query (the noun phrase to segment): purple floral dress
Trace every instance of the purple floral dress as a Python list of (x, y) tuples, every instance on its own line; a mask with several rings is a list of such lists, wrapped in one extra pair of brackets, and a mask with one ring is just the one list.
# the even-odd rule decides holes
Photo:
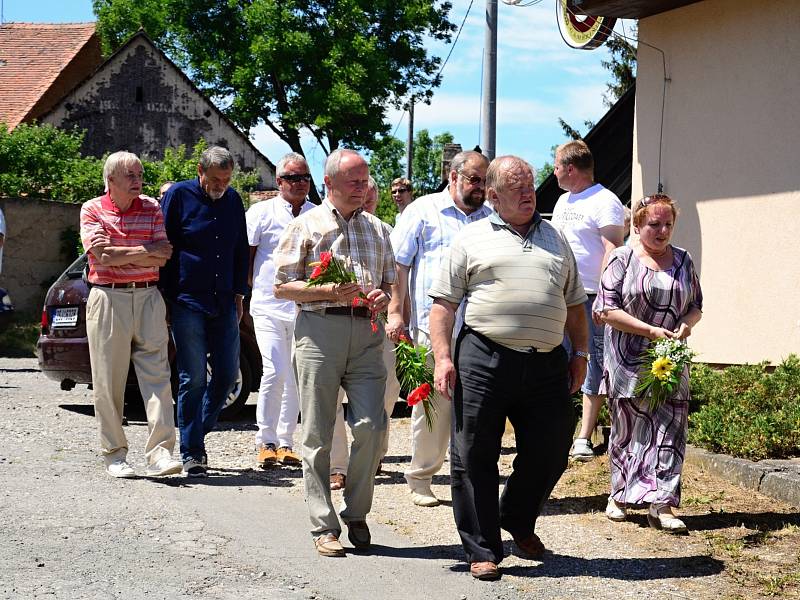
[[(653, 413), (648, 407), (648, 399), (637, 398), (635, 392), (642, 363), (641, 356), (651, 341), (645, 337), (623, 332), (606, 325), (604, 335), (604, 374), (600, 392), (608, 395), (612, 427), (609, 448), (611, 471), (611, 497), (620, 504), (645, 504), (654, 503), (678, 506), (680, 501), (680, 476), (685, 452), (689, 391), (687, 366), (673, 400), (664, 403)], [(681, 318), (693, 308), (702, 309), (702, 293), (691, 257), (686, 250), (672, 246), (673, 260), (670, 269), (659, 271), (644, 266), (631, 247), (620, 247), (613, 251), (601, 278), (600, 289), (593, 307), (594, 312), (620, 309), (646, 323), (672, 330), (677, 328)]]

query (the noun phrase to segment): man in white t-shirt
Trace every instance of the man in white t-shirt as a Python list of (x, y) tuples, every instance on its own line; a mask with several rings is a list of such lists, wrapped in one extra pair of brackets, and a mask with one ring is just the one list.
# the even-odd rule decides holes
[(290, 221), (315, 206), (306, 200), (309, 190), (311, 177), (306, 159), (298, 153), (289, 153), (279, 161), (276, 168), (277, 182), (280, 193), (277, 197), (254, 204), (246, 213), (248, 239), (250, 246), (252, 293), (250, 308), (257, 341), (262, 357), (262, 373), (256, 415), (258, 429), (256, 433), (257, 462), (263, 468), (276, 464), (300, 466), (300, 457), (292, 450), (292, 438), (297, 424), (299, 409), (298, 391), (291, 360), (296, 306), (293, 301), (275, 299), (273, 291), (275, 273), (273, 254), (280, 238)]
[(581, 429), (573, 444), (570, 455), (577, 460), (588, 462), (594, 455), (591, 437), (604, 397), (598, 394), (603, 370), (603, 326), (592, 319), (591, 307), (597, 294), (600, 277), (609, 253), (615, 248), (623, 244), (624, 234), (624, 208), (617, 196), (609, 190), (594, 182), (594, 161), (590, 150), (584, 141), (578, 140), (563, 144), (556, 149), (554, 170), (559, 186), (567, 192), (560, 197), (555, 206), (551, 222), (564, 233), (575, 255), (581, 280), (588, 298), (585, 304), (589, 329), (589, 363), (582, 390), (584, 394), (583, 399)]

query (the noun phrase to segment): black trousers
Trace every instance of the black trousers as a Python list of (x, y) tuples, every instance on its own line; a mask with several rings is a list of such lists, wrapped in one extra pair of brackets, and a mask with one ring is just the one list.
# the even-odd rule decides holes
[[(516, 537), (526, 537), (534, 532), (536, 521), (546, 500), (566, 468), (575, 424), (575, 415), (568, 390), (568, 357), (562, 345), (547, 353), (526, 353), (510, 350), (464, 326), (456, 345), (457, 384), (454, 391), (451, 445), (451, 482), (455, 520), (468, 562), (489, 561), (499, 563), (504, 557), (500, 531), (501, 527)], [(513, 463), (513, 471), (506, 483), (502, 496), (498, 499), (499, 476), (498, 461), (507, 417), (515, 430), (517, 455)]]

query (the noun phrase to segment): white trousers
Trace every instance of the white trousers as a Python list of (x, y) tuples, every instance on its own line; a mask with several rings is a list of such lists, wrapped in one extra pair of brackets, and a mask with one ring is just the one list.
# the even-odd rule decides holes
[[(330, 462), (330, 474), (339, 473), (347, 475), (347, 467), (349, 460), (349, 446), (347, 433), (344, 421), (343, 401), (346, 393), (340, 388), (338, 392), (336, 418), (332, 443)], [(394, 345), (389, 339), (385, 337), (383, 347), (383, 359), (387, 374), (384, 398), (384, 405), (387, 415), (387, 426), (380, 453), (381, 461), (388, 451), (388, 440), (390, 419), (395, 403), (399, 400), (400, 385), (396, 375)]]
[[(429, 494), (432, 478), (442, 467), (450, 440), (451, 424), (451, 410), (450, 401), (438, 396), (434, 399), (436, 411), (431, 432), (428, 428), (425, 418), (423, 402), (417, 404), (412, 408), (411, 423), (411, 462), (404, 474), (406, 480), (412, 491)], [(415, 334), (415, 344), (424, 346), (430, 350), (431, 344), (429, 335), (425, 332), (417, 330)], [(428, 353), (428, 365), (434, 369), (434, 362), (432, 352)]]
[(294, 329), (294, 322), (268, 316), (253, 316), (256, 337), (262, 359), (262, 376), (259, 390), (256, 414), (258, 430), (255, 436), (256, 446), (263, 444), (273, 444), (279, 447), (292, 447), (293, 435), (297, 426), (299, 407), (298, 389), (292, 363), (292, 348)]

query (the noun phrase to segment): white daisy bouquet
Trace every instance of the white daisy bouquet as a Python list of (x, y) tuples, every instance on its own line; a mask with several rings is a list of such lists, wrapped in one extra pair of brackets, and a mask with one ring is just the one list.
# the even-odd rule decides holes
[(640, 374), (639, 383), (634, 391), (641, 397), (649, 396), (650, 400), (649, 405), (651, 412), (655, 412), (663, 403), (674, 395), (680, 383), (680, 378), (685, 366), (691, 362), (696, 353), (692, 351), (684, 341), (675, 339), (664, 338), (653, 341), (643, 355), (644, 362)]

